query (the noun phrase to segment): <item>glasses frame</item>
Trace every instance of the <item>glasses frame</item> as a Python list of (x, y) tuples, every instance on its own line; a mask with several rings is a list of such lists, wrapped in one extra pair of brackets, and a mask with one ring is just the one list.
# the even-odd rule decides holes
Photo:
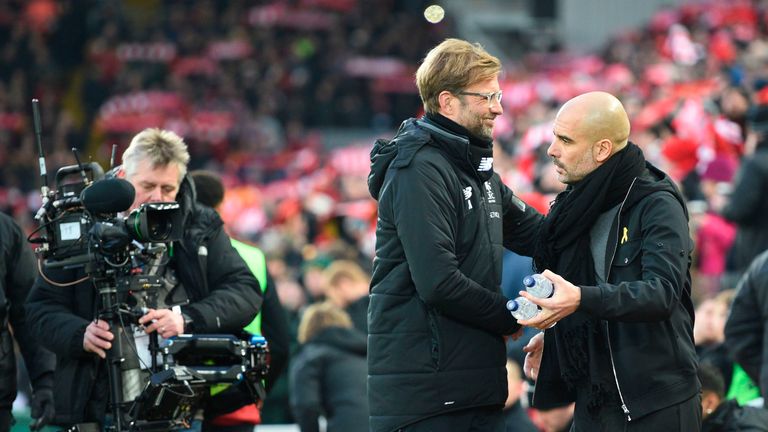
[(462, 95), (475, 96), (485, 98), (488, 102), (488, 106), (491, 107), (493, 103), (494, 98), (500, 105), (502, 98), (503, 94), (502, 90), (500, 90), (496, 92), (483, 93), (475, 92), (461, 91), (457, 94)]

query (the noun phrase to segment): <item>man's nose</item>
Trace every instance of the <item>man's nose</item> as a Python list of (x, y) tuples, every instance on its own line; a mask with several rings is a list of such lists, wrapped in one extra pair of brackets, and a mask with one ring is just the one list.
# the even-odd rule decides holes
[(503, 114), (503, 108), (500, 101), (499, 102), (496, 98), (492, 98), (492, 103), (491, 101), (490, 108), (491, 112), (497, 115), (499, 115)]
[(152, 202), (159, 202), (163, 200), (163, 198), (162, 191), (160, 187), (152, 189), (152, 190), (149, 196), (149, 200)]
[(550, 144), (547, 150), (547, 155), (553, 158), (557, 157), (556, 156), (556, 144), (554, 140), (550, 143)]

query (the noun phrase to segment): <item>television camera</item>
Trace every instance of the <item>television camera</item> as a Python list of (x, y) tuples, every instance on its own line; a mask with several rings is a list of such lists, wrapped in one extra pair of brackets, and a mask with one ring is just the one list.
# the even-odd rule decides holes
[[(73, 148), (77, 164), (61, 168), (56, 173), (54, 189), (49, 189), (42, 144), (38, 102), (33, 100), (33, 112), (42, 181), (41, 192), (42, 204), (36, 216), (40, 226), (27, 239), (36, 245), (40, 275), (51, 285), (65, 287), (90, 282), (99, 298), (97, 317), (108, 322), (115, 337), (106, 357), (109, 386), (108, 420), (104, 426), (107, 431), (164, 431), (188, 427), (194, 413), (203, 406), (214, 385), (237, 385), (257, 400), (264, 397), (262, 382), (268, 371), (268, 348), (265, 339), (256, 335), (247, 340), (230, 335), (180, 335), (161, 342), (156, 332), (150, 333), (146, 349), (149, 360), (143, 360), (135, 336), (140, 330), (138, 319), (157, 304), (158, 292), (165, 282), (152, 271), (166, 264), (169, 247), (183, 235), (183, 217), (179, 204), (174, 202), (146, 203), (123, 216), (133, 203), (136, 194), (130, 182), (119, 178), (107, 178), (98, 162), (82, 164)], [(75, 270), (82, 276), (72, 281), (55, 281), (45, 273), (51, 269)], [(98, 425), (74, 425), (71, 430), (100, 430)], [(110, 168), (114, 164), (114, 149)]]

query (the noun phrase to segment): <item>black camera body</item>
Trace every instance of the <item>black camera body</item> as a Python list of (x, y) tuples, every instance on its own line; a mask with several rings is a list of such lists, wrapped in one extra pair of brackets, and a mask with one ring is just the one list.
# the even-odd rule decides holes
[(36, 251), (48, 268), (74, 268), (94, 263), (102, 258), (126, 257), (142, 247), (136, 243), (167, 243), (180, 240), (183, 234), (183, 217), (179, 204), (174, 202), (145, 203), (122, 217), (117, 214), (128, 209), (133, 203), (135, 193), (130, 182), (116, 178), (104, 178), (104, 171), (96, 162), (83, 165), (66, 166), (58, 170), (56, 177), (56, 190), (47, 190), (43, 198), (43, 204), (36, 217), (41, 225), (30, 237), (29, 241), (38, 244)]
[(42, 197), (43, 205), (35, 217), (40, 221), (41, 229), (45, 231), (45, 235), (30, 240), (41, 245), (35, 250), (44, 258), (58, 261), (87, 254), (87, 245), (83, 238), (90, 228), (90, 221), (85, 217), (80, 195), (87, 185), (104, 177), (104, 172), (100, 165), (94, 162), (84, 165), (72, 165), (63, 167), (58, 170), (55, 179), (55, 189)]

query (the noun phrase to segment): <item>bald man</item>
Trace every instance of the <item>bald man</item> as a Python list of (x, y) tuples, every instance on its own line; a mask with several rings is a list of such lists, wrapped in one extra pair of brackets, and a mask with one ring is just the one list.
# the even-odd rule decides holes
[(554, 138), (548, 150), (561, 182), (567, 184), (566, 190), (558, 195), (542, 225), (534, 255), (535, 267), (556, 286), (552, 298), (537, 299), (525, 292), (520, 293), (543, 308), (541, 315), (519, 323), (544, 330), (524, 348), (528, 352), (524, 369), (527, 375), (537, 380), (533, 405), (543, 409), (575, 400), (576, 404), (572, 431), (700, 431), (701, 414), (692, 325), (694, 317), (689, 269), (693, 244), (689, 236), (685, 201), (670, 177), (646, 161), (640, 148), (628, 141), (631, 124), (620, 101), (606, 92), (592, 92), (575, 97), (560, 108), (554, 123)]

